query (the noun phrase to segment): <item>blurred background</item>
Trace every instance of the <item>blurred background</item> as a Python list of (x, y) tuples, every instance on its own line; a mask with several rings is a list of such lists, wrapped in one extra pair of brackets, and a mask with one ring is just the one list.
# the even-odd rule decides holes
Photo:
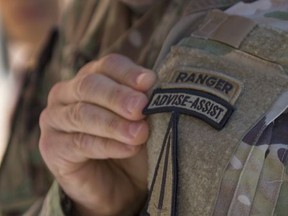
[[(21, 93), (26, 78), (29, 73), (36, 73), (35, 69), (37, 65), (38, 59), (40, 54), (45, 47), (50, 36), (52, 29), (56, 29), (63, 13), (73, 0), (0, 0), (0, 187), (4, 188), (6, 184), (13, 180), (13, 166), (9, 174), (3, 173), (7, 170), (3, 166), (7, 156), (7, 150), (13, 135), (11, 132), (12, 125), (12, 121)], [(4, 199), (9, 196), (4, 193), (8, 193), (0, 190), (0, 216), (22, 215), (17, 208), (10, 213), (4, 213), (5, 203), (11, 202)], [(25, 176), (21, 181), (30, 181)], [(15, 197), (15, 200), (19, 200), (19, 197)], [(10, 205), (13, 206), (13, 198)], [(20, 160), (18, 157), (13, 160)], [(19, 185), (23, 185), (20, 181)], [(19, 187), (20, 190), (24, 189)], [(15, 193), (11, 191), (11, 194)]]

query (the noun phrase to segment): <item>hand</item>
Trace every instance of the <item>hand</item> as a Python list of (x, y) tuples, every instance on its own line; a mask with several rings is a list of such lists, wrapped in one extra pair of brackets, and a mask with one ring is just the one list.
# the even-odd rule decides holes
[(40, 151), (45, 161), (64, 191), (73, 201), (80, 215), (99, 215), (103, 216), (118, 215), (132, 215), (139, 210), (145, 199), (147, 187), (147, 157), (144, 145), (148, 137), (148, 126), (141, 112), (148, 101), (145, 92), (152, 87), (156, 79), (155, 74), (151, 71), (135, 64), (127, 58), (116, 54), (112, 54), (97, 61), (91, 62), (84, 66), (74, 79), (56, 84), (52, 89), (49, 95), (47, 108), (42, 112), (40, 119), (41, 134), (40, 143)]

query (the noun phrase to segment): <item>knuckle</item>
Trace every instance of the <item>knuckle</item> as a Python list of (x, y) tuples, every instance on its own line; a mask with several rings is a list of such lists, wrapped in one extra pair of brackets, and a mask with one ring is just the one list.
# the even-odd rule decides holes
[(84, 117), (86, 106), (84, 103), (80, 102), (76, 103), (77, 104), (72, 105), (68, 112), (68, 120), (75, 128), (80, 127), (81, 127), (84, 120)]
[(96, 93), (101, 86), (101, 84), (103, 81), (103, 77), (97, 74), (87, 74), (85, 75), (80, 77), (77, 82), (76, 89), (76, 95), (78, 100), (80, 101), (84, 99), (84, 97), (89, 97), (89, 95), (94, 94)]
[(111, 90), (107, 92), (107, 102), (112, 105), (119, 105), (116, 103), (120, 102), (124, 102), (123, 98), (125, 97), (125, 91), (123, 87), (124, 86), (119, 85), (115, 85), (114, 87), (110, 89)]
[(44, 109), (40, 114), (39, 119), (39, 123), (40, 129), (43, 129), (45, 124), (46, 124), (47, 119), (46, 114), (47, 116), (46, 111), (46, 109)]
[(77, 74), (77, 76), (80, 76), (94, 72), (94, 71), (96, 68), (95, 66), (97, 62), (96, 61), (92, 61), (86, 64), (81, 68)]
[[(131, 73), (132, 75), (135, 71), (135, 69), (134, 65), (130, 59), (124, 56), (117, 54), (111, 54), (105, 57), (104, 58), (100, 64), (103, 67), (111, 67), (111, 65), (115, 67), (112, 68), (117, 68), (117, 77), (123, 82), (131, 79)], [(115, 70), (114, 73), (116, 72)]]
[(113, 54), (109, 54), (105, 56), (98, 61), (99, 67), (100, 68), (104, 68), (110, 66), (112, 64), (114, 64), (118, 62), (123, 58), (122, 56), (118, 54), (112, 53)]
[(47, 161), (51, 154), (49, 153), (53, 150), (51, 150), (50, 140), (49, 136), (45, 133), (42, 132), (39, 140), (39, 149), (40, 153), (45, 161)]
[(48, 105), (54, 102), (55, 98), (57, 98), (57, 96), (61, 90), (62, 88), (62, 83), (56, 83), (51, 89), (48, 95)]
[(123, 68), (120, 72), (122, 79), (123, 80), (130, 80), (131, 78), (131, 76), (134, 72), (135, 74), (135, 69), (132, 65), (130, 66), (129, 67), (125, 69)]
[(99, 156), (100, 154), (102, 158), (107, 158), (109, 157), (109, 153), (110, 149), (109, 151), (111, 144), (111, 139), (105, 138), (104, 137), (101, 141), (101, 147), (103, 148), (99, 148)]
[(45, 130), (47, 123), (48, 125), (49, 120), (50, 120), (47, 108), (43, 110), (40, 115), (39, 119), (39, 123), (40, 129), (44, 131), (44, 128)]
[(113, 133), (114, 135), (115, 131), (118, 131), (120, 126), (120, 119), (116, 118), (118, 117), (112, 116), (114, 117), (111, 117), (106, 120), (107, 130), (108, 133)]
[(83, 95), (86, 95), (88, 91), (89, 87), (90, 85), (91, 87), (91, 81), (90, 79), (91, 75), (89, 74), (82, 76), (78, 79), (76, 87), (76, 93), (77, 99), (81, 101), (82, 99), (83, 101)]
[(117, 71), (117, 75), (122, 82), (127, 83), (127, 82), (131, 84), (134, 82), (130, 82), (133, 80), (133, 76), (134, 77), (138, 74), (138, 70), (136, 70), (135, 65), (131, 63), (126, 60), (126, 62), (121, 65), (123, 66), (118, 68), (120, 69)]
[(76, 148), (78, 150), (83, 151), (87, 149), (88, 149), (91, 144), (91, 139), (89, 139), (89, 136), (82, 133), (76, 133), (74, 134), (72, 140), (73, 138), (72, 142)]

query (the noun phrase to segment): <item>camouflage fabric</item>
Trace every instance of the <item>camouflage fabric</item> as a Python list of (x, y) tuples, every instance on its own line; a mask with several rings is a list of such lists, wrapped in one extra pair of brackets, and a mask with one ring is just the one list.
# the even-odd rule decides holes
[[(288, 42), (287, 32), (276, 27), (242, 17), (236, 16), (229, 16), (221, 11), (213, 10), (205, 17), (197, 30), (192, 32), (171, 49), (167, 56), (157, 68), (160, 81), (147, 109), (155, 115), (150, 117), (150, 125), (157, 130), (153, 130), (149, 142), (150, 169), (156, 171), (149, 176), (152, 189), (145, 215), (242, 215), (287, 215), (287, 150), (287, 114), (288, 98), (287, 46), (282, 46)], [(227, 101), (236, 108), (224, 128), (217, 130), (209, 125), (222, 98)], [(179, 116), (179, 120), (174, 120), (177, 137), (174, 141), (174, 153), (170, 157), (167, 141), (167, 135), (171, 134), (169, 122), (176, 112)], [(170, 184), (176, 184), (175, 189), (177, 196), (176, 201), (172, 202), (167, 198), (176, 196), (171, 189)], [(237, 89), (240, 84), (241, 94), (227, 94), (233, 89)], [(241, 84), (234, 83), (230, 80), (238, 80)], [(229, 91), (224, 91), (229, 82)], [(167, 152), (166, 156), (161, 156), (163, 151)], [(205, 98), (205, 93), (210, 93), (209, 97)], [(195, 91), (202, 94), (195, 95)], [(177, 93), (178, 98), (173, 101)]]
[[(25, 79), (13, 118), (12, 123), (11, 133), (7, 149), (5, 153), (3, 161), (0, 168), (0, 215), (5, 216), (20, 215), (26, 210), (40, 197), (46, 194), (52, 181), (52, 178), (42, 159), (38, 150), (39, 131), (38, 120), (41, 111), (45, 105), (47, 96), (48, 90), (54, 82), (52, 74), (47, 75), (39, 71), (44, 69), (49, 57), (49, 48), (42, 55), (41, 59), (35, 71), (27, 72)], [(49, 42), (50, 49), (54, 46)], [(55, 34), (53, 34), (53, 42), (55, 39)]]
[[(165, 89), (173, 87), (175, 92), (180, 84), (176, 82), (182, 71), (187, 74), (196, 73), (202, 75), (212, 76), (219, 81), (217, 88), (215, 82), (209, 86), (200, 86), (205, 95), (210, 94), (226, 99), (218, 90), (223, 83), (234, 85), (230, 80), (235, 80), (235, 85), (239, 84), (239, 92), (228, 97), (231, 103), (236, 109), (222, 130), (217, 131), (205, 122), (189, 115), (181, 115), (173, 120), (170, 113), (158, 113), (148, 118), (152, 129), (148, 145), (150, 173), (149, 178), (151, 186), (161, 149), (165, 149), (167, 157), (177, 157), (178, 175), (177, 197), (168, 187), (176, 202), (177, 207), (170, 209), (171, 197), (161, 194), (162, 204), (154, 203), (154, 198), (158, 202), (160, 198), (156, 196), (151, 196), (150, 215), (176, 215), (223, 215), (218, 209), (228, 212), (227, 204), (235, 204), (235, 210), (229, 215), (249, 215), (251, 205), (245, 208), (240, 205), (250, 203), (246, 200), (254, 191), (258, 201), (253, 204), (256, 216), (260, 207), (264, 207), (261, 200), (277, 207), (277, 211), (265, 213), (262, 215), (285, 215), (286, 209), (285, 191), (286, 187), (284, 183), (286, 178), (281, 158), (286, 159), (285, 146), (276, 144), (278, 138), (269, 138), (269, 130), (282, 120), (275, 118), (266, 127), (256, 132), (257, 142), (249, 142), (245, 139), (255, 132), (249, 132), (259, 121), (264, 114), (268, 112), (280, 95), (286, 91), (288, 86), (287, 69), (287, 47), (281, 47), (282, 42), (287, 40), (287, 33), (277, 29), (265, 28), (252, 21), (242, 21), (249, 24), (243, 27), (245, 31), (234, 23), (224, 22), (226, 17), (218, 13), (212, 13), (212, 17), (217, 16), (214, 23), (209, 15), (204, 19), (205, 14), (213, 8), (225, 9), (238, 2), (231, 0), (200, 1), (186, 0), (160, 0), (144, 13), (133, 11), (117, 1), (78, 0), (74, 2), (74, 6), (68, 14), (61, 29), (61, 41), (53, 65), (60, 73), (61, 79), (70, 78), (84, 63), (112, 52), (123, 54), (146, 67), (152, 68), (168, 33), (178, 20), (185, 15), (195, 14), (189, 30), (174, 41), (168, 38), (167, 49), (157, 63), (155, 69), (159, 77), (158, 87)], [(254, 160), (258, 164), (262, 163), (265, 171), (261, 172), (259, 164), (257, 178), (262, 180), (259, 185), (267, 185), (271, 170), (270, 164), (278, 165), (276, 176), (280, 177), (272, 190), (278, 190), (278, 196), (265, 197), (266, 192), (255, 188), (255, 178), (250, 179), (251, 169), (244, 169), (245, 177), (238, 183), (242, 187), (235, 186), (239, 179), (230, 174), (229, 163), (237, 158), (236, 166), (248, 158), (245, 149), (249, 149), (255, 156), (249, 166), (254, 167)], [(61, 209), (61, 189), (55, 184), (44, 201), (42, 210), (37, 210), (27, 215), (57, 215), (62, 216), (67, 209)], [(166, 160), (159, 170), (166, 170), (167, 185), (174, 184), (174, 179), (169, 172), (175, 160)], [(195, 84), (191, 75), (180, 87), (199, 91), (200, 87)], [(235, 194), (240, 194), (240, 204), (226, 195), (234, 184)], [(164, 191), (161, 184), (156, 184), (152, 191)], [(258, 151), (257, 146), (265, 146), (270, 151)], [(278, 125), (274, 132), (286, 129)], [(172, 133), (176, 122), (177, 136)], [(245, 188), (248, 184), (254, 186), (252, 190)], [(218, 26), (225, 27), (226, 32), (219, 34), (223, 29)], [(242, 170), (237, 169), (237, 175), (242, 175)], [(227, 26), (234, 27), (229, 32)], [(173, 149), (177, 143), (177, 152)], [(238, 25), (239, 18), (234, 19)], [(231, 34), (235, 31), (242, 34)], [(278, 175), (282, 170), (283, 176)], [(262, 158), (259, 162), (256, 158)]]

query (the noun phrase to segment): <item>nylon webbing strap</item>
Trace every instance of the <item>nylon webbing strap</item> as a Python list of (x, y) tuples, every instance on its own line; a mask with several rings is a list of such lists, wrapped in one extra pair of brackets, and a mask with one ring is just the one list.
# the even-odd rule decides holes
[(196, 31), (191, 34), (191, 36), (196, 37), (217, 41), (228, 45), (272, 62), (278, 63), (283, 65), (288, 66), (288, 47), (284, 44), (288, 44), (288, 33), (271, 27), (267, 25), (259, 25), (254, 21), (248, 18), (240, 16), (234, 15), (229, 15), (219, 10), (212, 10), (206, 17), (204, 21)]
[(241, 0), (200, 0), (202, 1), (196, 0), (190, 0), (190, 3), (186, 10), (186, 14), (189, 14), (201, 11), (209, 10), (215, 8), (220, 8), (218, 9), (227, 8), (235, 4)]
[(244, 39), (251, 31), (257, 24), (254, 21), (244, 17), (233, 15), (229, 15), (219, 10), (212, 10), (206, 17), (202, 25), (200, 25), (199, 29), (192, 33), (192, 36), (194, 36), (217, 41), (224, 43), (236, 48), (239, 48)]

